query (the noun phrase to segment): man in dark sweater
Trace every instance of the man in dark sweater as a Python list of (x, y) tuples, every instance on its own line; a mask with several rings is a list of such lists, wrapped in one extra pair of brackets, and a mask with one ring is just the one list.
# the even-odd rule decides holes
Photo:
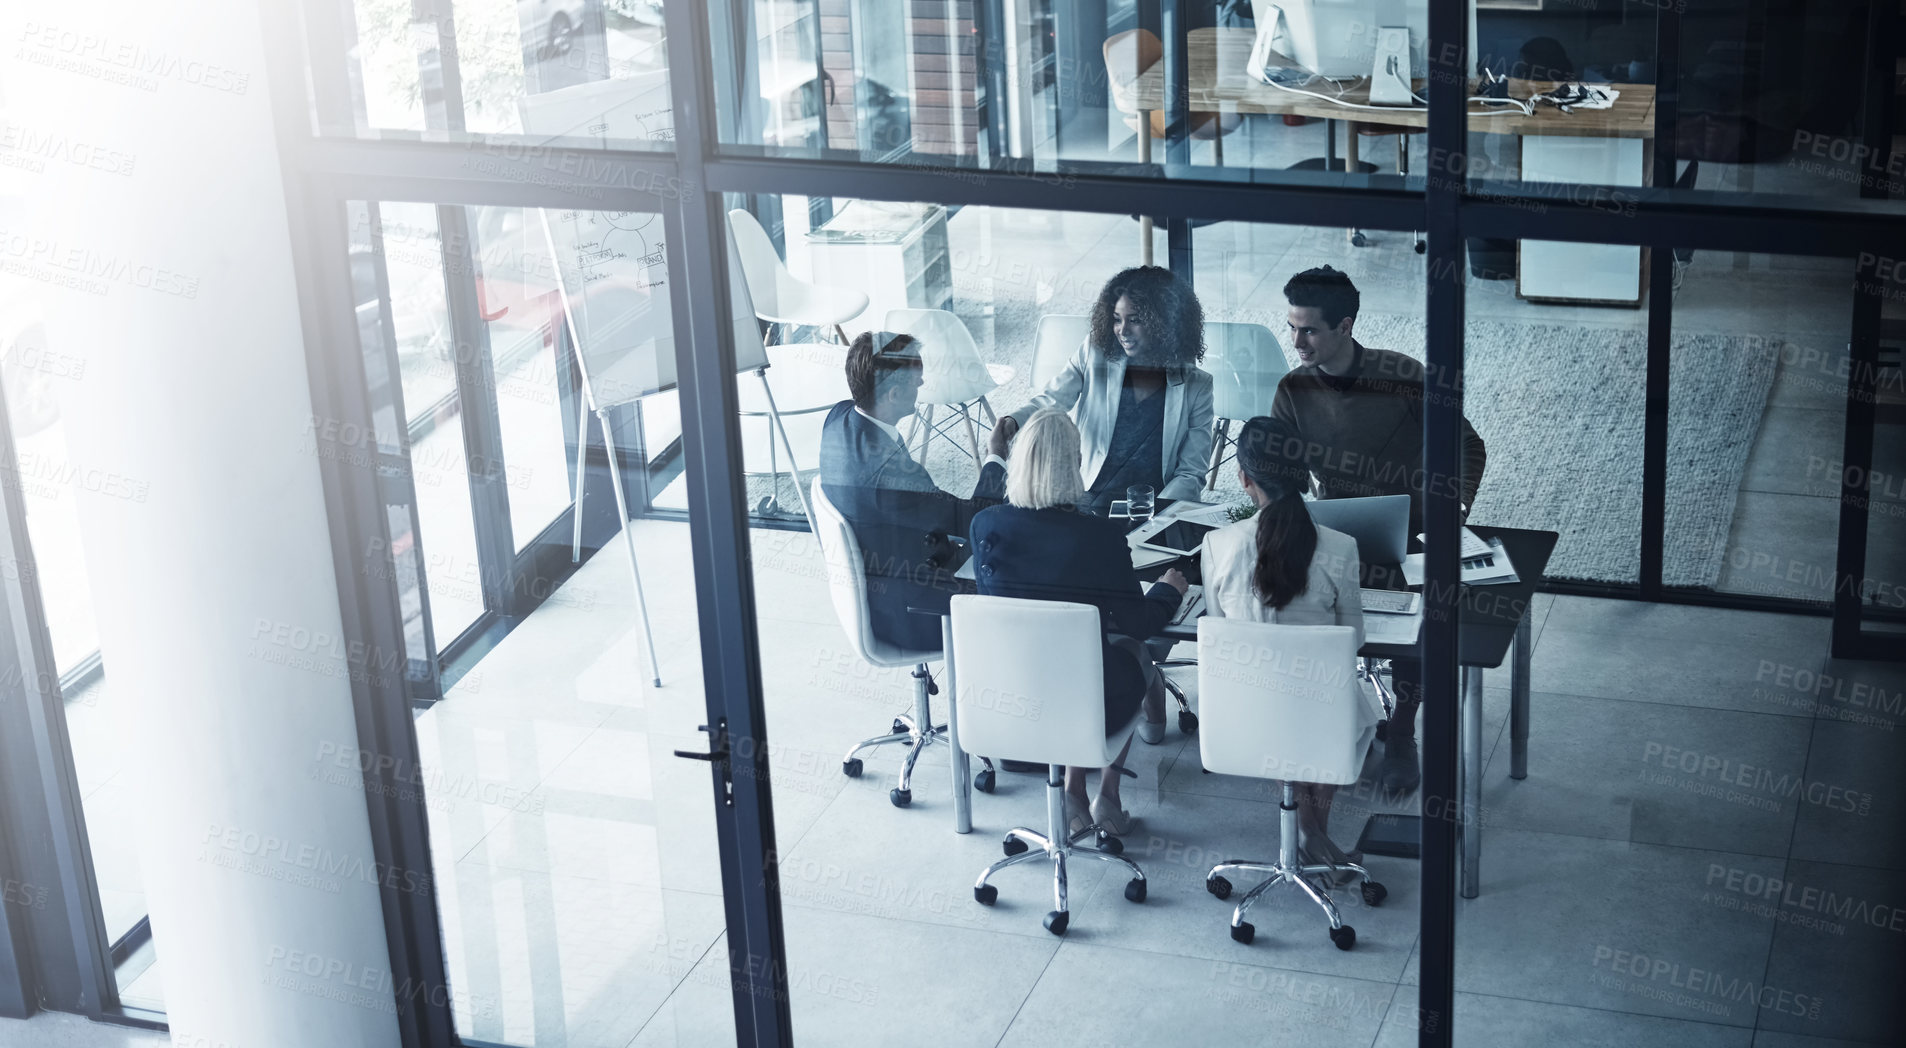
[[(1420, 362), (1399, 352), (1365, 347), (1352, 335), (1361, 297), (1348, 276), (1326, 265), (1296, 274), (1284, 287), (1291, 341), (1301, 363), (1280, 381), (1271, 414), (1290, 423), (1305, 443), (1306, 466), (1318, 481), (1319, 498), (1335, 498), (1403, 494), (1410, 496), (1410, 535), (1421, 532), (1426, 481), (1421, 433), (1426, 371)], [(1398, 703), (1388, 725), (1380, 779), (1386, 790), (1413, 789), (1421, 779), (1414, 729), (1420, 698), (1420, 660), (1396, 659), (1391, 662)], [(1463, 464), (1460, 478), (1426, 478), (1440, 489), (1457, 491), (1465, 517), (1480, 485), (1486, 459), (1484, 441), (1465, 418), (1463, 425)], [(1395, 565), (1365, 565), (1366, 586), (1401, 588), (1400, 572)]]

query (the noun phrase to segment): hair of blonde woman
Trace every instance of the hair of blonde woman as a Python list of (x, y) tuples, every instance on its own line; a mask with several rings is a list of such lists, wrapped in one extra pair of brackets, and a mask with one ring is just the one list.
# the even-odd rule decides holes
[(1076, 426), (1065, 412), (1054, 408), (1045, 408), (1033, 414), (1014, 437), (1007, 489), (1007, 502), (1013, 506), (1030, 509), (1073, 508), (1083, 501), (1085, 493), (1081, 475), (1080, 437)]

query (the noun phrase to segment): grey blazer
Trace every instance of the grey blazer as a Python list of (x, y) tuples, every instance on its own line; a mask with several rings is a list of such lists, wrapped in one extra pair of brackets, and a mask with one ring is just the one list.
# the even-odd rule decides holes
[[(1114, 361), (1087, 342), (1082, 344), (1063, 368), (1030, 403), (1012, 414), (1021, 425), (1037, 410), (1051, 406), (1068, 412), (1080, 431), (1083, 458), (1082, 481), (1089, 490), (1105, 462), (1115, 425), (1126, 362), (1123, 356)], [(1204, 484), (1214, 440), (1212, 378), (1205, 372), (1193, 366), (1180, 372), (1168, 372), (1163, 421), (1163, 498), (1198, 500)]]

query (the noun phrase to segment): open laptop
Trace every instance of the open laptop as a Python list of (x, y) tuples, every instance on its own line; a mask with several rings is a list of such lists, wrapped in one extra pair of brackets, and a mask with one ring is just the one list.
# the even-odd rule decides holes
[(1393, 565), (1402, 563), (1407, 552), (1409, 516), (1409, 495), (1397, 494), (1369, 497), (1313, 500), (1306, 504), (1314, 523), (1345, 533), (1356, 541), (1360, 560), (1367, 564)]

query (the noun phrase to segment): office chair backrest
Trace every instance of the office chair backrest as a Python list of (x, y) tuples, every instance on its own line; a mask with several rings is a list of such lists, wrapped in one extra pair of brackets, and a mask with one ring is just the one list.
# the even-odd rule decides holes
[(740, 268), (757, 315), (780, 316), (784, 305), (780, 291), (783, 279), (792, 279), (767, 232), (750, 212), (740, 207), (729, 211), (729, 230), (739, 252)]
[(815, 476), (810, 490), (815, 532), (827, 571), (830, 595), (838, 618), (857, 654), (864, 660), (877, 665), (889, 664), (888, 647), (873, 637), (863, 557), (857, 539), (844, 517), (824, 494), (820, 477)]
[(1204, 326), (1206, 354), (1201, 366), (1213, 379), (1213, 413), (1216, 418), (1239, 420), (1270, 415), (1279, 380), (1288, 370), (1288, 363), (1279, 342), (1266, 326), (1253, 323), (1207, 322)]
[[(1098, 610), (1087, 604), (979, 595), (956, 595), (950, 599), (961, 748), (1000, 759), (1093, 767), (1105, 766), (1118, 752), (1106, 739), (1101, 638)], [(1114, 736), (1120, 746), (1124, 735)]]
[(1121, 112), (1130, 114), (1137, 110), (1131, 98), (1131, 84), (1163, 58), (1162, 41), (1155, 35), (1146, 29), (1134, 29), (1115, 34), (1107, 39), (1102, 46), (1102, 53), (1115, 107)]
[(1062, 371), (1070, 358), (1088, 338), (1090, 331), (1090, 317), (1083, 315), (1049, 314), (1041, 317), (1038, 324), (1030, 378), (1031, 387), (1034, 393), (1042, 391), (1050, 380)]
[(1349, 626), (1295, 626), (1207, 616), (1199, 619), (1199, 737), (1203, 766), (1215, 773), (1344, 785), (1357, 781), (1363, 764), (1361, 710), (1364, 699), (1356, 672), (1357, 632)]
[(952, 312), (936, 309), (893, 309), (885, 315), (885, 330), (908, 334), (918, 339), (924, 374), (918, 397), (919, 403), (940, 405), (961, 404), (984, 395), (997, 388), (966, 325)]

